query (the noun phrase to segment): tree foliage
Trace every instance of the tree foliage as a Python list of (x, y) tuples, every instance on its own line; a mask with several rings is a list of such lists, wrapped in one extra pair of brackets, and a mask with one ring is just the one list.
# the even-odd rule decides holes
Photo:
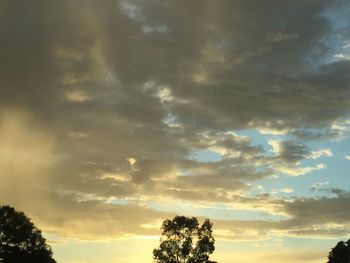
[(57, 262), (52, 257), (52, 252), (50, 247), (46, 244), (46, 240), (43, 237), (40, 230), (36, 228), (29, 218), (22, 212), (16, 211), (13, 207), (7, 206), (0, 206), (0, 263), (17, 263), (21, 262), (25, 263), (29, 263), (33, 262), (38, 263), (53, 263)]
[(336, 246), (331, 250), (328, 257), (328, 262), (326, 263), (350, 263), (350, 238), (349, 240), (345, 242), (343, 241), (338, 242)]
[(162, 234), (159, 248), (153, 250), (153, 254), (154, 262), (159, 263), (205, 263), (214, 262), (209, 260), (209, 255), (212, 254), (215, 249), (214, 245), (215, 241), (212, 235), (212, 224), (209, 219), (206, 219), (202, 225), (200, 226), (197, 219), (194, 217), (191, 218), (182, 216), (177, 216), (172, 220), (168, 219), (164, 221), (161, 228), (162, 230)]

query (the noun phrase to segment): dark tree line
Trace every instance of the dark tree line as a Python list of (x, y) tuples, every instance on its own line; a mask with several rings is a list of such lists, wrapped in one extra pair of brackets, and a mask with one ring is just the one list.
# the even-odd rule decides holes
[[(201, 226), (195, 217), (176, 216), (172, 220), (166, 219), (161, 226), (162, 234), (159, 247), (153, 250), (153, 259), (154, 263), (217, 263), (209, 259), (210, 255), (214, 252), (215, 248), (214, 244), (215, 240), (212, 233), (212, 223), (207, 218)], [(56, 263), (52, 256), (52, 252), (41, 232), (23, 212), (16, 211), (13, 207), (7, 206), (0, 206), (0, 263)], [(340, 241), (329, 253), (327, 263), (350, 263), (350, 239), (347, 241)]]
[[(154, 263), (218, 263), (213, 261), (209, 260), (209, 256), (213, 253), (215, 249), (214, 245), (215, 241), (212, 235), (212, 224), (207, 218), (201, 226), (199, 225), (198, 220), (194, 217), (190, 218), (182, 216), (177, 216), (172, 220), (168, 219), (164, 221), (161, 228), (162, 232), (159, 248), (153, 249), (153, 255)], [(341, 241), (329, 252), (327, 263), (350, 263), (350, 238), (347, 242)]]

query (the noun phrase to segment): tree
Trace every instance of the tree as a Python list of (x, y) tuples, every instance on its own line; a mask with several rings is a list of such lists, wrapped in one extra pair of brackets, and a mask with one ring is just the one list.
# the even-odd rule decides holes
[(43, 238), (40, 230), (36, 228), (29, 218), (22, 212), (16, 211), (13, 207), (7, 206), (0, 206), (0, 263), (7, 263), (57, 263), (52, 257), (52, 252), (50, 247), (46, 243), (45, 237)]
[(162, 230), (162, 234), (159, 248), (153, 250), (153, 258), (155, 263), (215, 263), (209, 260), (209, 255), (212, 254), (215, 249), (214, 245), (215, 241), (212, 235), (212, 224), (209, 219), (206, 219), (200, 227), (198, 221), (195, 217), (190, 218), (182, 216), (177, 216), (172, 220), (168, 219), (164, 221), (161, 228)]
[(350, 238), (349, 240), (345, 242), (343, 241), (338, 242), (336, 246), (331, 250), (328, 257), (328, 262), (326, 263), (350, 263)]

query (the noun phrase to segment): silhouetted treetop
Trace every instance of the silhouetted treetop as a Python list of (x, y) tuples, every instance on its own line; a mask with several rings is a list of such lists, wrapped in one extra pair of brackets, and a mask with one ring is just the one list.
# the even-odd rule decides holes
[(172, 220), (168, 219), (164, 221), (161, 228), (162, 230), (162, 234), (159, 248), (153, 250), (153, 258), (155, 263), (205, 263), (214, 262), (209, 260), (209, 255), (212, 254), (215, 249), (214, 245), (215, 241), (212, 235), (212, 224), (209, 219), (206, 219), (202, 225), (200, 226), (197, 219), (194, 217), (191, 218), (182, 216), (177, 216)]
[(40, 263), (52, 263), (56, 262), (52, 257), (52, 252), (50, 247), (46, 244), (46, 240), (43, 237), (40, 230), (36, 228), (29, 218), (22, 212), (16, 211), (13, 207), (7, 206), (0, 206), (0, 263), (16, 263), (23, 262), (29, 263), (33, 262)]
[(345, 242), (343, 241), (338, 242), (336, 246), (331, 250), (328, 257), (328, 262), (326, 263), (350, 263), (350, 238), (349, 240)]

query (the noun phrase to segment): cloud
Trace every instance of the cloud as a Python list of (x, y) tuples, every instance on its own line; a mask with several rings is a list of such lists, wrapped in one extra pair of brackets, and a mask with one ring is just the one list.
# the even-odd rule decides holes
[(270, 140), (269, 143), (272, 147), (272, 151), (284, 162), (289, 163), (298, 163), (301, 159), (306, 159), (308, 151), (308, 150), (305, 145), (301, 142), (295, 141), (286, 141)]
[(272, 146), (272, 151), (275, 155), (274, 159), (273, 168), (276, 172), (293, 176), (298, 176), (302, 175), (326, 168), (326, 165), (323, 163), (316, 164), (315, 166), (302, 166), (301, 161), (309, 159), (317, 159), (321, 157), (329, 157), (333, 155), (330, 149), (322, 149), (318, 151), (310, 151), (304, 143), (300, 141), (291, 140), (287, 141), (277, 140), (271, 140), (267, 142)]
[(293, 176), (299, 176), (304, 175), (310, 173), (314, 171), (325, 169), (327, 167), (325, 164), (321, 163), (318, 164), (312, 167), (307, 167), (289, 166), (277, 166), (276, 169), (277, 171), (282, 173), (285, 174)]
[(30, 114), (19, 112), (1, 112), (0, 123), (0, 171), (1, 175), (0, 180), (0, 198), (3, 203), (12, 203), (20, 206), (28, 202), (29, 199), (34, 200), (43, 198), (42, 194), (49, 185), (52, 168), (60, 158), (54, 152), (54, 146), (55, 138), (40, 123), (36, 123)]
[(330, 151), (332, 150), (328, 148), (326, 149), (322, 149), (318, 151), (312, 151), (310, 157), (313, 159), (317, 159), (321, 157), (332, 157), (333, 155), (332, 151)]
[[(50, 205), (56, 206), (46, 207), (45, 211), (38, 212), (37, 210), (28, 210), (28, 214), (33, 215), (33, 220), (47, 232), (55, 234), (59, 236), (84, 240), (108, 240), (131, 237), (141, 235), (159, 235), (160, 222), (165, 218), (172, 216), (168, 213), (159, 212), (133, 204), (119, 205), (106, 203), (102, 201), (93, 200), (81, 201), (77, 200), (74, 195), (58, 195), (50, 196)], [(146, 224), (154, 224), (156, 221), (158, 228), (149, 228), (143, 226)]]
[(290, 193), (294, 192), (294, 189), (287, 187), (285, 188), (283, 188), (278, 191), (285, 193)]
[(328, 181), (324, 181), (326, 182), (319, 182), (312, 185), (311, 190), (315, 191), (318, 190), (319, 190), (328, 185), (329, 185), (330, 182)]
[(344, 208), (350, 197), (348, 192), (344, 191), (339, 191), (339, 189), (331, 189), (335, 196), (333, 197), (324, 196), (316, 198), (299, 198), (292, 202), (286, 202), (284, 205), (283, 210), (294, 217), (299, 219), (310, 224), (316, 224), (320, 225), (328, 223), (342, 224), (346, 225), (349, 219), (350, 215)]
[(277, 198), (267, 195), (259, 197), (260, 205), (252, 198), (245, 198), (246, 208), (253, 204), (261, 207), (265, 207), (266, 211), (274, 212), (276, 213), (281, 212), (284, 217), (277, 220), (214, 220), (215, 226), (218, 230), (218, 238), (244, 240), (265, 240), (273, 236), (277, 237), (281, 236), (292, 237), (309, 237), (322, 239), (324, 238), (345, 237), (350, 233), (350, 229), (348, 224), (349, 214), (344, 209), (349, 201), (349, 192), (341, 189), (324, 189), (324, 192), (331, 194), (321, 196), (308, 198), (296, 197), (286, 200), (282, 198)]
[[(348, 99), (350, 61), (328, 61), (332, 44), (325, 42), (333, 33), (331, 20), (322, 14), (336, 3), (325, 1), (220, 1), (108, 1), (70, 1), (29, 3), (1, 2), (0, 7), (2, 45), (0, 51), (0, 143), (1, 199), (26, 211), (46, 229), (50, 229), (58, 234), (86, 238), (156, 233), (139, 225), (156, 221), (169, 215), (143, 207), (145, 200), (178, 200), (228, 203), (251, 209), (284, 213), (299, 219), (303, 210), (311, 218), (310, 211), (324, 215), (324, 222), (335, 220), (327, 211), (338, 213), (346, 206), (345, 197), (297, 200), (290, 203), (263, 196), (251, 197), (247, 194), (255, 180), (270, 178), (278, 174), (301, 175), (326, 167), (322, 163), (307, 167), (300, 163), (307, 158), (332, 157), (331, 148), (310, 152), (308, 141), (333, 138), (343, 134), (350, 111)], [(275, 155), (271, 156), (262, 145), (257, 145), (251, 137), (238, 135), (238, 131), (248, 129), (281, 136), (291, 135), (292, 139), (270, 140)], [(217, 152), (221, 157), (220, 161), (209, 163), (189, 158), (194, 151)], [(107, 203), (114, 198), (130, 202), (124, 206)], [(340, 214), (338, 222), (344, 222), (348, 215)], [(261, 234), (253, 230), (248, 235)], [(288, 192), (292, 191), (287, 188), (280, 191)]]

